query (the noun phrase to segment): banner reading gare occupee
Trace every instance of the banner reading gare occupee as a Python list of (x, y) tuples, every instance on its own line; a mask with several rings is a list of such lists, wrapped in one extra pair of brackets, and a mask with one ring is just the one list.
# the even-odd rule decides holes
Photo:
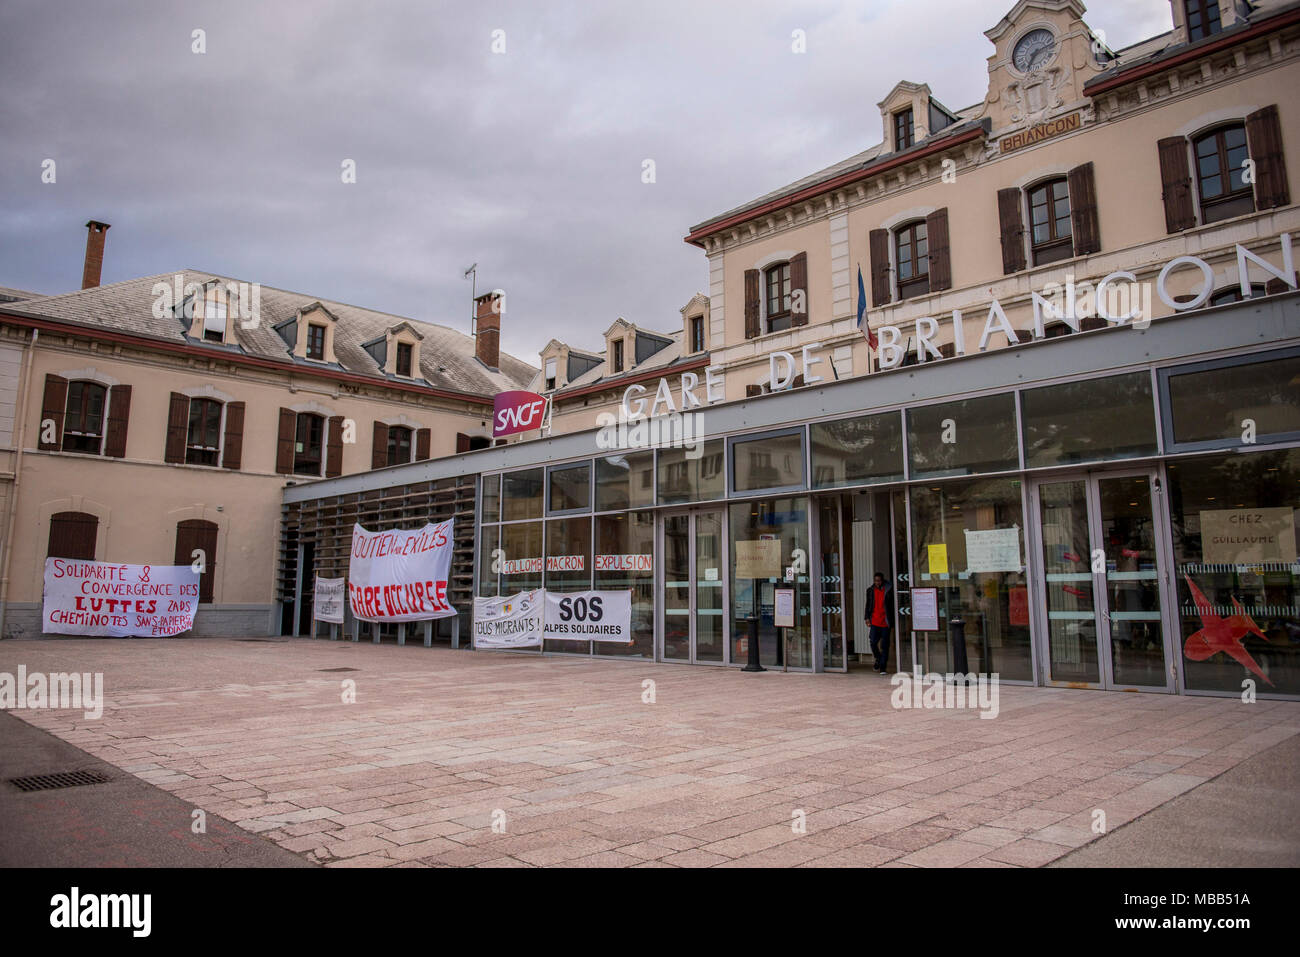
[(360, 620), (376, 622), (404, 622), (430, 620), (457, 614), (447, 596), (454, 537), (452, 520), (414, 530), (367, 531), (359, 524), (354, 525), (348, 577), (349, 602), (353, 615)]
[(171, 637), (192, 629), (200, 595), (200, 574), (190, 566), (135, 565), (53, 558), (46, 558), (44, 573), (43, 633), (119, 637)]

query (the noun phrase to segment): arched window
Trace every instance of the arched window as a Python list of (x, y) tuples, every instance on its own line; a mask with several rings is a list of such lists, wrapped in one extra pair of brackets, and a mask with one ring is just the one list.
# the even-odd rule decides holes
[(905, 299), (929, 293), (929, 267), (927, 228), (925, 220), (918, 220), (898, 227), (895, 232), (895, 252), (898, 298)]
[(107, 387), (91, 381), (74, 381), (68, 383), (67, 398), (62, 445), (62, 450), (98, 454), (102, 451), (107, 392)]
[(1205, 133), (1192, 140), (1203, 223), (1210, 223), (1254, 211), (1254, 198), (1251, 184), (1245, 180), (1245, 163), (1249, 156), (1245, 126), (1241, 123), (1233, 123)]
[(1038, 184), (1028, 190), (1031, 229), (1031, 243), (1034, 265), (1042, 265), (1073, 257), (1070, 198), (1067, 179), (1062, 177)]
[[(1235, 284), (1223, 288), (1213, 293), (1207, 303), (1208, 306), (1216, 306), (1243, 301), (1239, 284)], [(1259, 283), (1251, 283), (1251, 298), (1258, 298), (1267, 294), (1265, 284)]]
[(222, 403), (212, 399), (192, 398), (189, 403), (189, 410), (185, 459), (186, 464), (193, 464), (217, 466), (220, 450), (220, 429), (222, 410)]
[(94, 514), (74, 511), (58, 512), (51, 516), (46, 557), (94, 561), (96, 548), (98, 519)]
[(294, 474), (320, 476), (322, 471), (325, 419), (320, 415), (305, 412), (297, 414), (293, 470)]
[(389, 426), (387, 444), (387, 465), (391, 466), (409, 463), (411, 459), (412, 445), (412, 429), (401, 426)]
[(774, 332), (790, 328), (792, 323), (791, 306), (791, 274), (789, 261), (770, 266), (765, 272), (766, 308), (768, 332)]

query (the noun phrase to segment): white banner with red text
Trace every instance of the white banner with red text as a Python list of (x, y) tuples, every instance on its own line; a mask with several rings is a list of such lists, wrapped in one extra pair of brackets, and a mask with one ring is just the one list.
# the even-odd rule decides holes
[(44, 573), (42, 633), (116, 637), (171, 637), (192, 629), (200, 593), (200, 574), (191, 566), (135, 565), (53, 558), (46, 558)]
[(359, 524), (354, 525), (348, 577), (349, 602), (354, 617), (363, 621), (392, 623), (431, 620), (457, 614), (448, 597), (448, 584), (453, 548), (453, 519), (414, 530), (367, 531)]

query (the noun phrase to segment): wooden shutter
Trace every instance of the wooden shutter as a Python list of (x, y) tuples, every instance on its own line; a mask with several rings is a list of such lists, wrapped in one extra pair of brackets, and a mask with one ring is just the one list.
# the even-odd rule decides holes
[(1158, 141), (1158, 149), (1167, 232), (1172, 233), (1179, 232), (1195, 225), (1195, 217), (1191, 189), (1191, 182), (1186, 142), (1183, 137), (1169, 137)]
[(279, 411), (279, 416), (276, 461), (276, 473), (281, 474), (293, 474), (296, 440), (297, 415), (293, 410), (281, 407)]
[(793, 311), (791, 322), (793, 327), (808, 325), (810, 311), (808, 293), (808, 273), (806, 252), (800, 252), (790, 260), (790, 267), (792, 298), (792, 310), (796, 304), (798, 293), (802, 291), (802, 311)]
[(873, 308), (887, 304), (892, 298), (889, 257), (889, 231), (882, 229), (870, 230), (869, 237), (870, 271), (871, 275), (871, 295)]
[(1004, 274), (1009, 275), (1026, 268), (1026, 255), (1024, 239), (1025, 230), (1021, 200), (1022, 190), (1013, 187), (998, 190), (997, 194)]
[(760, 272), (754, 268), (744, 271), (744, 333), (746, 339), (758, 337), (761, 333), (760, 322)]
[(1255, 165), (1255, 177), (1254, 190), (1257, 210), (1289, 205), (1289, 190), (1278, 110), (1277, 105), (1270, 105), (1247, 116), (1246, 121), (1249, 154)]
[(416, 452), (415, 457), (416, 461), (421, 461), (428, 460), (431, 456), (430, 452), (431, 442), (431, 429), (426, 428), (416, 430)]
[(762, 394), (762, 387), (757, 384), (746, 384), (746, 398), (758, 396)]
[(1098, 209), (1093, 162), (1089, 161), (1069, 170), (1067, 180), (1071, 212), (1074, 254), (1078, 256), (1099, 252), (1101, 248), (1099, 233)]
[[(62, 437), (67, 398), (68, 380), (55, 374), (46, 374), (40, 426), (38, 433), (38, 448), (47, 451), (61, 449)], [(44, 441), (46, 421), (52, 421), (54, 425), (52, 441), (48, 442)]]
[(344, 423), (344, 416), (333, 416), (328, 419), (328, 435), (326, 453), (325, 477), (335, 477), (342, 474), (342, 435)]
[(131, 385), (117, 385), (109, 389), (109, 404), (104, 454), (108, 457), (125, 458), (128, 424), (132, 390)]
[(186, 451), (190, 400), (186, 395), (172, 392), (170, 396), (170, 402), (164, 456), (164, 460), (169, 463), (184, 463)]
[(51, 516), (47, 550), (47, 557), (94, 561), (98, 520), (94, 515), (81, 512), (70, 511), (57, 513)]
[(242, 467), (242, 444), (245, 410), (245, 402), (228, 402), (225, 408), (225, 425), (221, 466), (228, 469), (237, 470)]
[(389, 429), (386, 423), (376, 421), (373, 426), (372, 449), (372, 469), (379, 469), (387, 466), (387, 452), (389, 436)]
[(1292, 279), (1298, 284), (1294, 286), (1289, 285), (1285, 280), (1274, 277), (1269, 279), (1265, 284), (1265, 295), (1271, 295), (1286, 292), (1295, 288), (1300, 288), (1300, 273), (1295, 273)]
[(174, 558), (174, 565), (192, 565), (195, 560), (193, 553), (197, 548), (203, 552), (203, 571), (200, 576), (200, 603), (213, 603), (213, 585), (215, 573), (218, 526), (213, 522), (202, 520), (185, 520), (176, 524), (176, 548)]
[(949, 234), (948, 209), (944, 207), (933, 212), (926, 217), (929, 270), (929, 290), (933, 292), (946, 290), (952, 287)]
[(471, 443), (469, 435), (462, 433), (456, 433), (456, 453), (462, 453), (470, 451)]

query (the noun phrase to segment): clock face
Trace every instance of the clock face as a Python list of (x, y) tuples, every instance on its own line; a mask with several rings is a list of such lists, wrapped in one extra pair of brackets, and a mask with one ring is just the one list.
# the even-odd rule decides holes
[(1021, 73), (1028, 73), (1043, 67), (1054, 56), (1056, 49), (1056, 39), (1048, 29), (1040, 28), (1031, 31), (1019, 40), (1014, 49), (1012, 59), (1014, 65)]

